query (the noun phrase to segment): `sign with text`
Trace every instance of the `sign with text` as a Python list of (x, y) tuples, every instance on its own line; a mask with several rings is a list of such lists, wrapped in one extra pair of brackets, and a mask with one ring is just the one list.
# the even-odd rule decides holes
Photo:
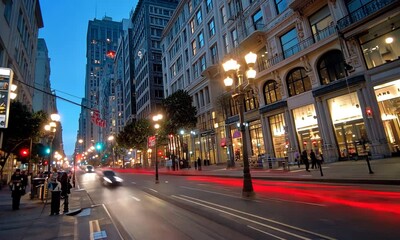
[(13, 71), (11, 69), (7, 68), (0, 68), (0, 128), (7, 128), (8, 126), (8, 122), (10, 103), (10, 95), (9, 93), (11, 84), (12, 84), (13, 75)]

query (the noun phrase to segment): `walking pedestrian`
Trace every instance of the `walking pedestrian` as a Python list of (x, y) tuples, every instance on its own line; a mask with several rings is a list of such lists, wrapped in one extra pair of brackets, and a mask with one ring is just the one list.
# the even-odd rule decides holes
[(306, 171), (310, 172), (309, 167), (309, 163), (307, 151), (308, 150), (304, 149), (301, 156), (302, 161), (305, 165), (306, 169)]
[(311, 168), (314, 169), (314, 168), (317, 169), (317, 160), (315, 152), (311, 149), (310, 151), (310, 155), (311, 163), (312, 163)]
[(24, 185), (26, 181), (25, 180), (21, 173), (20, 169), (16, 169), (14, 173), (11, 177), (9, 184), (10, 188), (12, 192), (12, 209), (15, 210), (19, 210), (21, 196), (25, 194), (25, 189), (26, 185)]

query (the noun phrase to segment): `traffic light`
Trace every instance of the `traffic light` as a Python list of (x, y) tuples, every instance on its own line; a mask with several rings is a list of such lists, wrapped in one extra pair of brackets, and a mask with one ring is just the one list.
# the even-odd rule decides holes
[(50, 147), (46, 147), (45, 149), (45, 153), (48, 154), (50, 154), (51, 150), (50, 151)]
[(101, 149), (102, 151), (102, 144), (100, 143), (96, 143), (96, 147), (95, 145), (96, 150), (100, 151)]
[(373, 116), (372, 113), (373, 115), (371, 107), (366, 107), (366, 112), (367, 118), (373, 118)]
[(43, 165), (46, 166), (48, 165), (48, 161), (46, 159), (44, 162), (43, 160)]
[(29, 149), (25, 148), (22, 148), (20, 151), (20, 156), (23, 157), (27, 157), (29, 154)]

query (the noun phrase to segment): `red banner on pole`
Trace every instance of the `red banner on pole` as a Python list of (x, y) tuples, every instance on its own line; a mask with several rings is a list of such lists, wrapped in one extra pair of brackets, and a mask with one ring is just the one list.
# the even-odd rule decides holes
[(156, 137), (154, 136), (150, 136), (148, 139), (148, 147), (154, 147), (156, 143)]
[(106, 126), (106, 121), (103, 119), (101, 119), (100, 114), (98, 110), (93, 110), (91, 114), (91, 121), (98, 126), (99, 126), (103, 128), (107, 127)]

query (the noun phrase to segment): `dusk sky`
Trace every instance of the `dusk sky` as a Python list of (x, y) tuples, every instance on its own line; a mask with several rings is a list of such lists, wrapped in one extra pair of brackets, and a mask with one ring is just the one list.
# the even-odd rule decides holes
[[(40, 0), (41, 9), (44, 23), (44, 27), (39, 30), (39, 37), (45, 39), (49, 52), (51, 73), (50, 76), (51, 86), (58, 96), (68, 99), (79, 104), (84, 96), (86, 56), (86, 38), (88, 25), (88, 21), (95, 18), (102, 19), (105, 15), (111, 17), (115, 21), (120, 21), (124, 18), (128, 19), (130, 12), (137, 4), (137, 0), (64, 0), (60, 1), (50, 0)], [(65, 153), (69, 156), (73, 154), (77, 135), (79, 115), (81, 110), (80, 106), (75, 105), (57, 98), (57, 105), (60, 116), (63, 129), (63, 140)]]

